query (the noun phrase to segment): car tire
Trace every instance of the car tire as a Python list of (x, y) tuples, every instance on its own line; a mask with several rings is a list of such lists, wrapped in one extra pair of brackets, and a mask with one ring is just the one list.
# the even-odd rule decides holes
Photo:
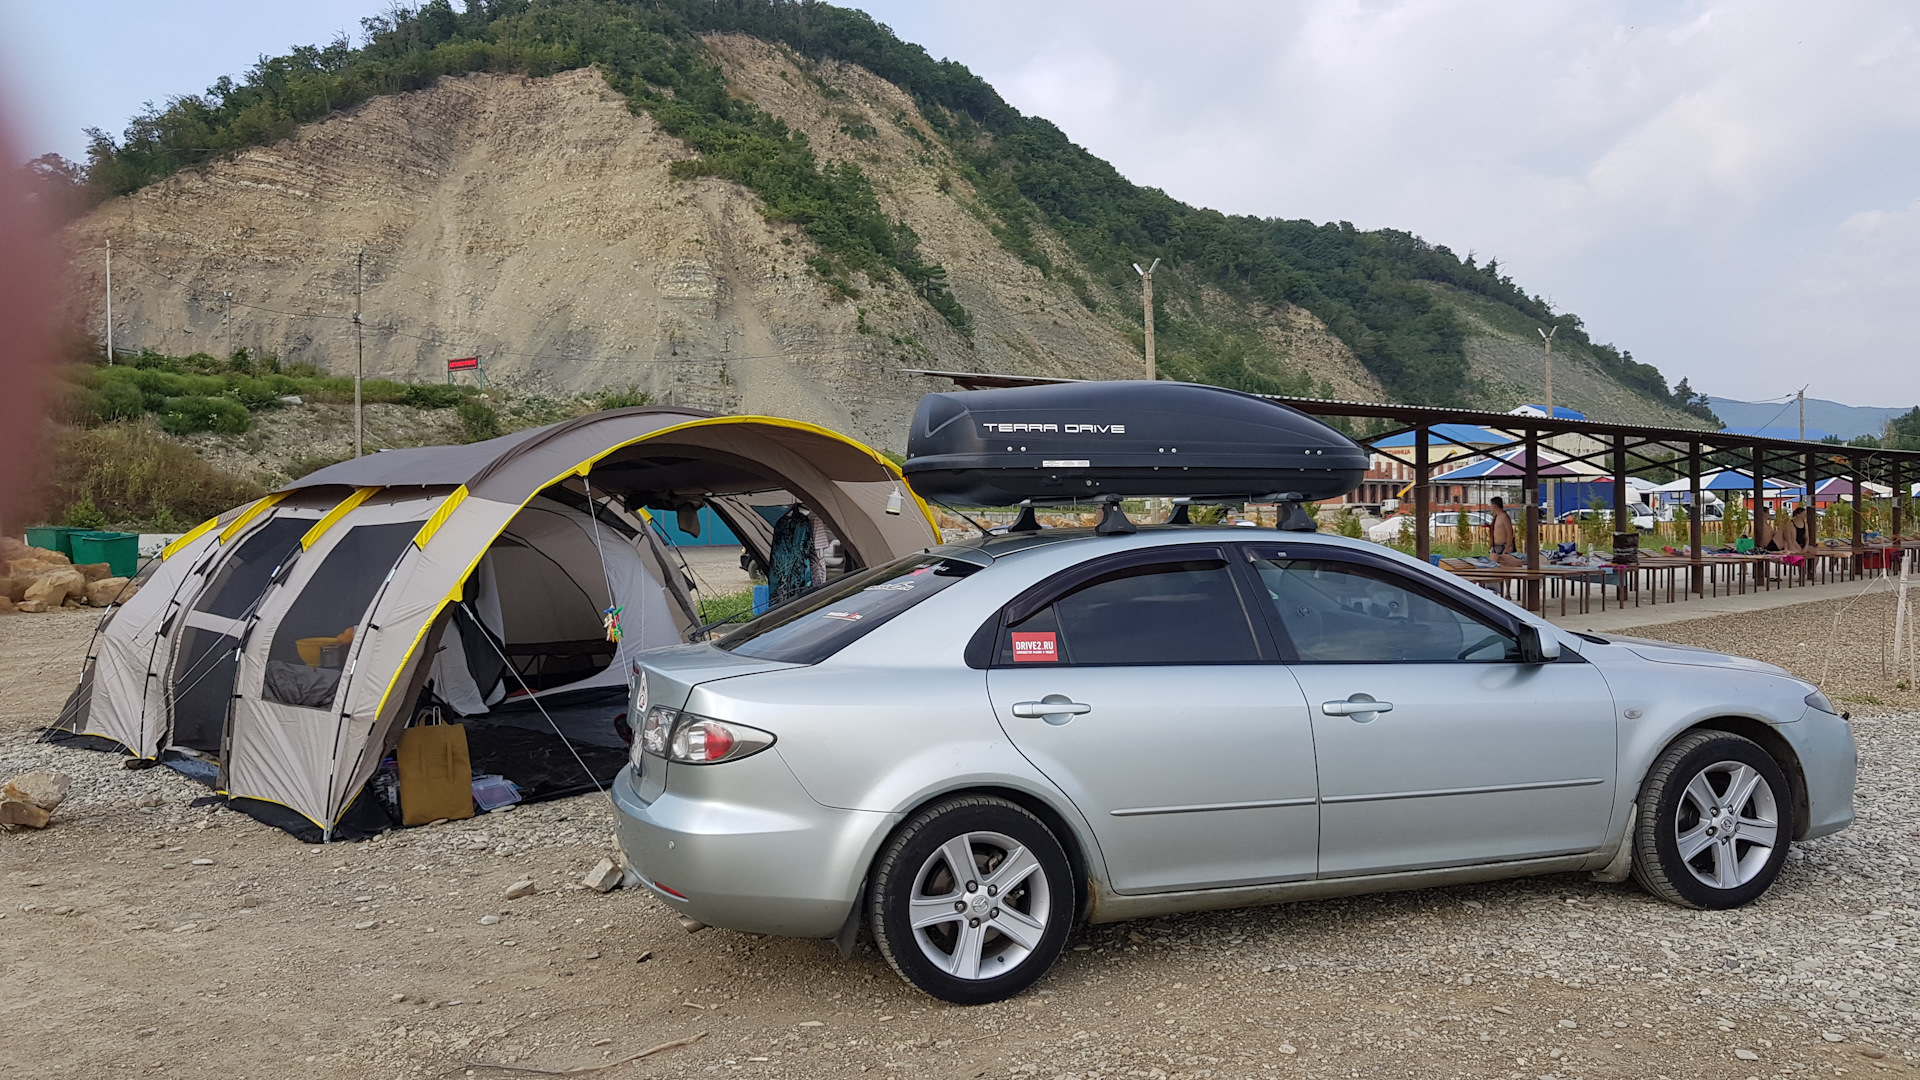
[(870, 889), (869, 927), (882, 954), (903, 979), (937, 999), (961, 1005), (985, 1004), (1014, 996), (1032, 984), (1051, 967), (1063, 949), (1076, 913), (1076, 886), (1068, 858), (1058, 839), (1034, 814), (1007, 800), (986, 795), (954, 798), (925, 809), (899, 828), (877, 856)]
[(1758, 744), (1728, 732), (1705, 730), (1682, 735), (1659, 756), (1643, 784), (1638, 803), (1633, 850), (1633, 876), (1650, 894), (1677, 905), (1705, 909), (1728, 909), (1748, 903), (1769, 888), (1784, 863), (1794, 830), (1792, 793), (1781, 766)]

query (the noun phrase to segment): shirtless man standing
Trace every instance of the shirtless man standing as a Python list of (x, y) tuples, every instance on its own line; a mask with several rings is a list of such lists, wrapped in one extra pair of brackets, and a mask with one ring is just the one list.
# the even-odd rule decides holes
[(1492, 506), (1490, 526), (1491, 534), (1491, 544), (1490, 553), (1496, 555), (1512, 553), (1514, 549), (1514, 527), (1511, 519), (1505, 510), (1503, 497), (1495, 496), (1490, 501)]

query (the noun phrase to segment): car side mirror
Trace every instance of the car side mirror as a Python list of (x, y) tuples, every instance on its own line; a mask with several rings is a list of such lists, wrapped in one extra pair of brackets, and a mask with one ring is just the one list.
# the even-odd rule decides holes
[(1520, 658), (1522, 663), (1535, 664), (1554, 662), (1559, 658), (1561, 651), (1560, 643), (1555, 637), (1543, 634), (1539, 627), (1529, 624), (1521, 625), (1519, 636)]

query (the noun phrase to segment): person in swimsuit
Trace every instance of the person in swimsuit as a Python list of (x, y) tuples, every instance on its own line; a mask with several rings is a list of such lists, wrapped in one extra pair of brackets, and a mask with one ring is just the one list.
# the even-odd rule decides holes
[(1497, 555), (1511, 553), (1514, 549), (1514, 527), (1511, 519), (1505, 510), (1503, 497), (1495, 496), (1490, 501), (1492, 506), (1490, 526), (1491, 536), (1490, 554)]

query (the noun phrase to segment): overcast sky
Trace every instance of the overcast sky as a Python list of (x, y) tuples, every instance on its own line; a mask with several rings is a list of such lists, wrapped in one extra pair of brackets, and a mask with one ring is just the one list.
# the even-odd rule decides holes
[[(1675, 2), (1503, 0), (1227, 0), (874, 0), (862, 5), (906, 39), (969, 65), (1021, 110), (1045, 116), (1128, 176), (1191, 203), (1234, 212), (1405, 229), (1460, 252), (1498, 258), (1522, 286), (1583, 317), (1591, 333), (1713, 394), (1759, 400), (1809, 385), (1809, 395), (1874, 406), (1920, 404), (1920, 138), (1920, 5), (1882, 0)], [(1, 0), (0, 79), (29, 109), (27, 143), (77, 157), (86, 125), (118, 130), (142, 102), (198, 90), (265, 53), (351, 31), (377, 3), (309, 0), (301, 5), (220, 0), (36, 2)]]

